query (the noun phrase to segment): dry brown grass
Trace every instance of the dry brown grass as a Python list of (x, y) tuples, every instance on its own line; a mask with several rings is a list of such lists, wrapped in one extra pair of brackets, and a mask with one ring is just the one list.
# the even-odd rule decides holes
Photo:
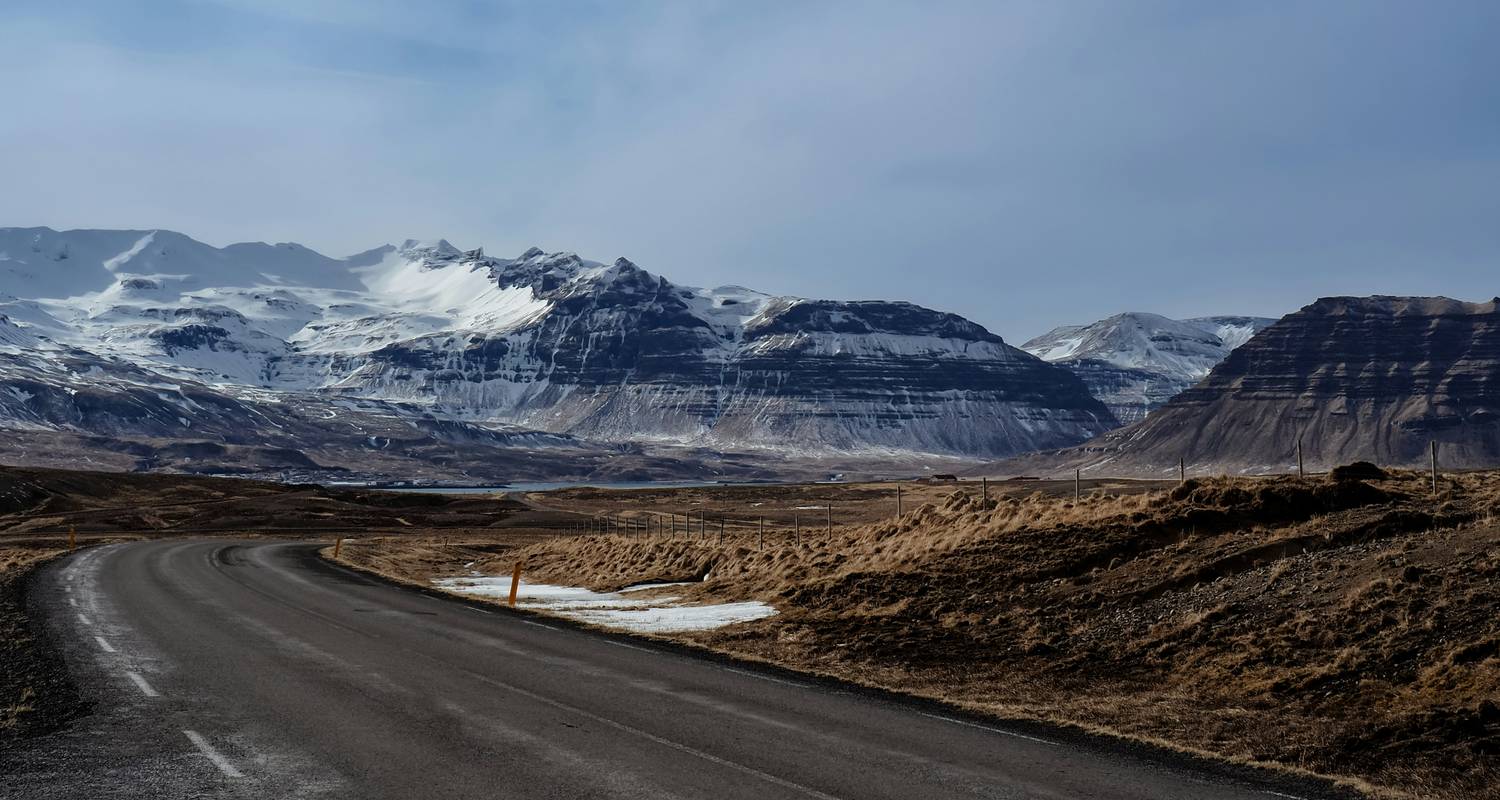
[(587, 537), (547, 541), (480, 561), (477, 568), (500, 573), (521, 557), (533, 579), (611, 589), (643, 580), (706, 580), (693, 590), (704, 597), (764, 599), (782, 609), (777, 618), (684, 638), (717, 649), (1010, 715), (1050, 719), (1248, 761), (1368, 781), (1386, 795), (1463, 798), (1491, 797), (1500, 778), (1500, 529), (1492, 519), (1500, 498), (1500, 474), (1469, 474), (1445, 478), (1438, 496), (1430, 495), (1423, 476), (1407, 473), (1364, 481), (1321, 478), (1208, 479), (1140, 496), (998, 497), (982, 503), (968, 486), (897, 520), (812, 532), (797, 543), (780, 531), (759, 547), (754, 532), (742, 530), (730, 539)]

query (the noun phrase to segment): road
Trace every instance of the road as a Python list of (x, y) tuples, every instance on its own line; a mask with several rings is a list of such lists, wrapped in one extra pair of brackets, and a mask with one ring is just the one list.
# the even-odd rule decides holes
[(1311, 796), (1317, 789), (1213, 771), (1076, 742), (1060, 732), (1011, 728), (833, 685), (396, 587), (326, 563), (308, 543), (211, 539), (138, 542), (87, 549), (43, 572), (32, 594), (95, 711), (63, 731), (0, 754), (0, 796), (17, 798), (212, 797), (507, 798), (699, 798), (763, 800), (774, 798), (1137, 798), (1197, 800)]

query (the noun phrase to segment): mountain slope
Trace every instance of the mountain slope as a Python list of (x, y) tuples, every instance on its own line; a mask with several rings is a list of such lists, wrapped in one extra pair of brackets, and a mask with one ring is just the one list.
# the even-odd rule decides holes
[(1067, 367), (1083, 380), (1093, 395), (1104, 403), (1123, 425), (1137, 421), (1201, 379), (1225, 356), (1275, 320), (1255, 317), (1208, 317), (1178, 321), (1154, 314), (1134, 312), (1116, 315), (1085, 326), (1063, 326), (1022, 344), (1022, 349), (1052, 363)]
[[(216, 249), (169, 231), (64, 231), (3, 228), (0, 232), (1, 342), (17, 340), (0, 374), (23, 390), (0, 408), (0, 424), (91, 435), (173, 437), (192, 427), (199, 436), (252, 439), (313, 422), (334, 403), (368, 403), (376, 417), (414, 424), (413, 418), (489, 431), (565, 434), (573, 447), (642, 444), (806, 455), (896, 452), (989, 457), (1074, 443), (1114, 427), (1115, 419), (1070, 372), (1027, 355), (969, 320), (905, 303), (820, 301), (767, 295), (734, 286), (711, 290), (677, 285), (622, 258), (608, 265), (533, 248), (514, 260), (438, 241), (381, 246), (341, 261), (296, 245), (242, 244)], [(113, 398), (80, 410), (68, 401), (89, 374), (101, 376), (82, 396)], [(203, 419), (170, 391), (185, 386), (202, 397)], [(148, 411), (94, 413), (115, 403)]]
[(1307, 467), (1314, 470), (1362, 459), (1390, 465), (1425, 465), (1430, 441), (1438, 443), (1441, 464), (1451, 467), (1494, 466), (1500, 453), (1500, 300), (1472, 304), (1444, 297), (1325, 297), (1282, 319), (1234, 351), (1203, 380), (1142, 421), (1069, 450), (1030, 459), (1021, 469), (1082, 467), (1109, 473), (1157, 473), (1173, 471), (1182, 458), (1190, 471), (1283, 471), (1295, 468), (1296, 442), (1302, 439)]

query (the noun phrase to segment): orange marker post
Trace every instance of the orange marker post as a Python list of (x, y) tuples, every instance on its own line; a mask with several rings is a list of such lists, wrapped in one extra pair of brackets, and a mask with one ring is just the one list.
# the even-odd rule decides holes
[(522, 571), (523, 562), (517, 562), (514, 568), (508, 601), (508, 605), (513, 608), (516, 606), (519, 583)]
[(340, 556), (341, 548), (343, 537), (337, 537), (333, 553), (333, 559), (337, 560)]
[(76, 529), (71, 527), (70, 528), (68, 539), (68, 545), (70, 551), (76, 548)]

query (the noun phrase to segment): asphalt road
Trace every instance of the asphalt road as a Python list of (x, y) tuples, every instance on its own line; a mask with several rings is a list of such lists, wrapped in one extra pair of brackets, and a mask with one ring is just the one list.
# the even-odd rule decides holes
[(89, 549), (44, 571), (33, 594), (95, 712), (62, 731), (0, 754), (0, 796), (17, 798), (212, 797), (507, 798), (745, 798), (1137, 798), (1198, 800), (1308, 795), (1309, 789), (1073, 742), (1063, 733), (1012, 728), (827, 684), (399, 588), (322, 562), (307, 543), (174, 539)]

